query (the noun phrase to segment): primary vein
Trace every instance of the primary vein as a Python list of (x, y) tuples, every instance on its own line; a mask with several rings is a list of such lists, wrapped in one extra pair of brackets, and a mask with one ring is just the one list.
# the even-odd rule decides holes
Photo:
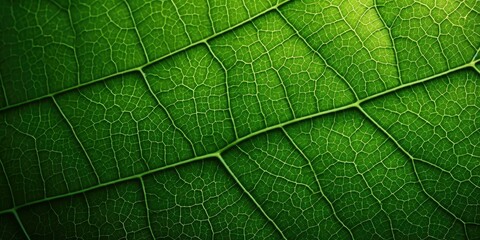
[[(82, 83), (51, 93), (41, 96), (33, 98), (20, 102), (5, 106), (0, 108), (0, 112), (34, 102), (57, 95), (64, 93), (86, 86), (91, 85), (95, 83), (100, 82), (130, 73), (134, 73), (163, 60), (174, 55), (201, 44), (205, 43), (210, 40), (240, 27), (251, 22), (256, 19), (264, 15), (269, 12), (277, 9), (292, 0), (283, 0), (277, 4), (260, 12), (252, 17), (227, 28), (221, 31), (215, 33), (203, 39), (193, 42), (188, 45), (173, 51), (156, 59), (147, 62), (142, 65), (122, 71), (121, 71), (105, 76)], [(148, 55), (143, 46), (146, 59), (148, 59)], [(6, 99), (7, 95), (4, 94)], [(3, 85), (3, 81), (1, 81)]]
[(194, 162), (210, 158), (219, 158), (220, 155), (229, 149), (238, 144), (263, 133), (282, 128), (286, 126), (332, 113), (354, 108), (358, 108), (362, 103), (388, 94), (395, 91), (426, 82), (433, 79), (438, 78), (457, 71), (468, 68), (475, 68), (475, 66), (480, 60), (480, 59), (447, 71), (399, 86), (371, 96), (367, 97), (346, 105), (297, 118), (281, 123), (274, 125), (265, 128), (251, 133), (239, 138), (215, 152), (179, 161), (175, 163), (149, 170), (145, 172), (107, 182), (102, 183), (80, 190), (76, 191), (49, 197), (14, 206), (13, 208), (7, 209), (0, 211), (0, 214), (10, 213), (24, 207), (53, 200), (76, 195), (100, 188), (131, 180), (137, 180), (144, 176), (156, 173), (168, 169)]

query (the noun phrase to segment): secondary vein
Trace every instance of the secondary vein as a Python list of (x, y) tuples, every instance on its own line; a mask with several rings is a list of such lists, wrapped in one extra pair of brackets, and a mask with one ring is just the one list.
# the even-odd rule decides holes
[(132, 180), (137, 180), (142, 177), (151, 174), (182, 165), (210, 158), (216, 158), (229, 149), (238, 144), (263, 133), (282, 128), (286, 126), (332, 113), (343, 111), (349, 109), (356, 108), (360, 109), (360, 104), (367, 101), (386, 95), (392, 92), (422, 83), (467, 68), (475, 68), (476, 63), (480, 62), (480, 59), (469, 63), (438, 74), (427, 77), (416, 81), (401, 85), (392, 89), (367, 97), (346, 105), (297, 118), (281, 123), (274, 125), (265, 128), (251, 133), (239, 138), (215, 152), (192, 158), (179, 161), (175, 163), (152, 169), (142, 173), (92, 186), (81, 190), (54, 196), (51, 196), (15, 206), (11, 208), (0, 211), (0, 214), (10, 213), (24, 207), (36, 204), (83, 193), (96, 189)]
[[(191, 43), (183, 47), (173, 51), (156, 59), (148, 61), (142, 65), (122, 71), (117, 72), (109, 75), (98, 78), (70, 87), (51, 93), (41, 96), (33, 98), (20, 102), (5, 106), (0, 108), (0, 112), (34, 102), (50, 97), (71, 91), (72, 90), (76, 89), (109, 79), (111, 79), (125, 74), (132, 73), (139, 71), (149, 66), (159, 62), (174, 55), (187, 50), (196, 46), (204, 43), (223, 34), (247, 24), (269, 12), (277, 9), (281, 6), (291, 1), (292, 0), (284, 0), (273, 6), (264, 10), (249, 18), (245, 20), (216, 33), (209, 36), (205, 38)], [(146, 56), (147, 60), (148, 58), (147, 54)], [(147, 53), (144, 51), (145, 55)]]

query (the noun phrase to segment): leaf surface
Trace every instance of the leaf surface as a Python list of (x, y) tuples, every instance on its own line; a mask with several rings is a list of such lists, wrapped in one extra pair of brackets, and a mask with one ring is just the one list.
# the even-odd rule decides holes
[(199, 1), (4, 1), (0, 10), (0, 63), (0, 235), (2, 239), (72, 238), (191, 239), (241, 239), (245, 238), (272, 239), (476, 239), (480, 234), (480, 57), (480, 5), (478, 1), (357, 0), (353, 1), (232, 1), (211, 0)]

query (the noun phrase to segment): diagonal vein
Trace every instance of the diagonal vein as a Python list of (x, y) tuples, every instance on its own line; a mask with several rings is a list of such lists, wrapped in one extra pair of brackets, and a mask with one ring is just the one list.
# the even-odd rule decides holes
[(322, 197), (327, 201), (332, 211), (334, 216), (338, 222), (342, 225), (342, 227), (346, 229), (352, 239), (355, 239), (353, 234), (351, 231), (338, 216), (332, 202), (328, 199), (326, 195), (324, 194), (323, 189), (320, 183), (309, 158), (304, 154), (295, 142), (290, 136), (286, 130), (282, 127), (283, 132), (287, 138), (292, 144), (298, 153), (300, 153), (303, 158), (308, 162), (309, 167), (312, 172), (314, 176), (320, 192)]
[(27, 239), (29, 240), (31, 239), (25, 228), (25, 227), (19, 216), (18, 212), (16, 211), (11, 212), (13, 213), (18, 223), (19, 224), (22, 231)]
[(193, 143), (189, 137), (188, 139), (188, 137), (184, 131), (176, 125), (174, 120), (171, 115), (168, 111), (166, 107), (161, 103), (157, 96), (153, 91), (148, 81), (145, 73), (143, 72), (145, 71), (140, 71), (146, 85), (150, 94), (153, 96), (157, 103), (165, 113), (170, 121), (172, 125), (176, 130), (180, 132), (185, 139), (190, 145), (194, 154), (194, 156), (197, 156), (195, 148)]
[(360, 108), (361, 103), (383, 96), (395, 91), (428, 81), (467, 68), (475, 68), (475, 64), (480, 61), (480, 59), (475, 61), (441, 73), (406, 84), (401, 85), (397, 87), (371, 96), (346, 105), (297, 118), (262, 129), (239, 138), (215, 152), (206, 154), (201, 156), (196, 156), (192, 158), (179, 161), (175, 163), (152, 169), (142, 173), (103, 183), (80, 190), (59, 195), (47, 197), (19, 205), (13, 208), (1, 210), (0, 215), (17, 209), (36, 204), (83, 193), (96, 189), (112, 185), (134, 179), (137, 179), (143, 176), (156, 173), (168, 169), (209, 158), (218, 158), (218, 156), (232, 147), (256, 136), (267, 132), (300, 122), (328, 114), (354, 108)]
[(248, 197), (249, 197), (260, 211), (268, 220), (268, 221), (272, 223), (275, 228), (279, 233), (282, 237), (283, 239), (287, 239), (281, 230), (275, 222), (266, 213), (261, 206), (256, 200), (238, 179), (231, 169), (230, 168), (226, 163), (221, 154), (217, 154), (217, 157), (220, 161), (224, 167), (234, 180)]
[(147, 218), (148, 227), (151, 237), (152, 235), (152, 239), (155, 239), (155, 235), (154, 235), (150, 218), (150, 214), (149, 211), (150, 211), (148, 203), (147, 193), (145, 183), (143, 177), (140, 177), (140, 181), (142, 188), (144, 198), (145, 206), (147, 213), (146, 212)]
[(55, 98), (55, 97), (52, 96), (52, 100), (54, 103), (59, 112), (65, 121), (68, 125), (70, 129), (76, 140), (80, 146), (88, 161), (90, 166), (92, 169), (95, 175), (98, 184), (99, 183), (101, 182), (100, 177), (99, 177), (91, 159), (85, 148), (80, 140), (73, 127), (73, 126), (68, 119), (59, 105)]
[(224, 73), (225, 79), (225, 86), (227, 102), (228, 112), (229, 110), (229, 116), (231, 120), (233, 128), (234, 134), (235, 134), (235, 138), (238, 138), (237, 128), (235, 122), (232, 111), (231, 102), (230, 92), (228, 82), (228, 70), (225, 66), (216, 55), (208, 42), (204, 42), (207, 47), (210, 53), (217, 62), (218, 62), (222, 69)]
[(161, 167), (147, 171), (143, 173), (130, 176), (122, 178), (107, 182), (102, 183), (95, 185), (79, 190), (63, 194), (48, 197), (33, 201), (23, 204), (17, 206), (13, 208), (7, 209), (0, 211), (0, 215), (2, 214), (11, 212), (29, 206), (54, 200), (77, 195), (97, 189), (110, 186), (124, 182), (132, 180), (137, 180), (142, 177), (148, 175), (159, 172), (164, 170), (173, 168), (178, 166), (187, 164), (193, 162), (210, 158), (218, 156), (215, 154), (208, 154), (202, 156), (180, 161), (173, 164), (171, 164)]
[(388, 35), (390, 39), (392, 45), (392, 49), (395, 57), (395, 63), (399, 81), (402, 85), (403, 83), (402, 76), (401, 74), (399, 61), (398, 56), (398, 54), (394, 40), (394, 38), (392, 32), (392, 28), (389, 26), (387, 24), (384, 19), (380, 14), (378, 0), (374, 0), (374, 8), (377, 15), (380, 20), (384, 26), (387, 30), (388, 31)]
[(322, 55), (315, 49), (310, 44), (300, 33), (287, 19), (282, 13), (282, 12), (277, 9), (278, 13), (285, 22), (305, 44), (307, 47), (319, 57), (320, 57), (326, 66), (336, 74), (348, 87), (355, 97), (356, 100), (360, 100), (357, 94), (354, 90), (353, 88), (343, 75), (340, 74), (334, 67), (330, 65)]
[(271, 7), (266, 9), (258, 14), (254, 15), (247, 19), (223, 30), (209, 36), (203, 39), (193, 42), (188, 45), (173, 51), (165, 55), (147, 62), (142, 65), (129, 69), (121, 71), (86, 82), (51, 93), (34, 98), (29, 99), (21, 102), (11, 104), (0, 108), (0, 112), (23, 105), (34, 102), (53, 96), (86, 86), (109, 79), (129, 73), (140, 71), (144, 68), (159, 62), (163, 60), (179, 53), (185, 51), (219, 36), (245, 25), (269, 12), (277, 9), (281, 6), (291, 1), (292, 0), (284, 0)]
[(130, 4), (129, 5), (128, 1), (124, 0), (124, 2), (127, 8), (129, 14), (132, 21), (133, 27), (135, 31), (137, 37), (140, 45), (143, 51), (146, 61), (149, 62), (149, 57), (146, 50), (145, 46), (138, 30), (137, 24), (133, 15), (133, 13), (131, 9)]
[(420, 178), (416, 169), (416, 163), (415, 165), (416, 158), (405, 149), (395, 138), (376, 121), (359, 105), (357, 107), (362, 114), (377, 128), (387, 136), (387, 138), (391, 140), (411, 161), (413, 167), (413, 171), (416, 178), (421, 187), (422, 190), (429, 199), (431, 200), (450, 215), (460, 222), (464, 224), (466, 224), (466, 222), (461, 219), (445, 207), (428, 193), (423, 185), (423, 184)]
[(2, 92), (4, 99), (6, 105), (8, 106), (9, 104), (6, 91), (5, 84), (4, 84), (1, 72), (0, 73), (0, 87), (2, 88)]
[(7, 173), (3, 164), (2, 158), (0, 158), (0, 166), (5, 177), (6, 181), (11, 197), (12, 204), (15, 204), (15, 197), (13, 193), (12, 186), (9, 179), (7, 175)]

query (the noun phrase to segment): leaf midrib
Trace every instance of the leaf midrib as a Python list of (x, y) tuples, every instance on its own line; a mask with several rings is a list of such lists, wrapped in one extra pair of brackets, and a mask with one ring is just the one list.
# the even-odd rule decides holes
[[(1, 210), (0, 214), (16, 212), (18, 209), (37, 204), (67, 197), (72, 196), (101, 188), (132, 180), (138, 180), (145, 176), (182, 165), (210, 158), (221, 159), (222, 154), (229, 149), (247, 140), (264, 133), (291, 125), (296, 123), (315, 118), (332, 113), (355, 108), (363, 111), (360, 105), (371, 100), (405, 88), (423, 83), (467, 68), (472, 68), (478, 71), (475, 67), (475, 64), (479, 63), (480, 59), (471, 62), (449, 70), (415, 81), (405, 84), (400, 85), (394, 88), (389, 89), (340, 107), (322, 111), (312, 114), (297, 118), (264, 128), (236, 139), (224, 147), (214, 152), (179, 161), (175, 163), (153, 169), (137, 174), (107, 182), (95, 185), (76, 191), (44, 198), (18, 205), (8, 209)], [(384, 132), (384, 129), (379, 129)]]
[[(18, 205), (10, 209), (0, 210), (0, 214), (12, 213), (18, 221), (23, 232), (28, 239), (30, 238), (18, 214), (19, 209), (33, 205), (80, 194), (104, 187), (108, 187), (119, 183), (136, 180), (141, 182), (146, 207), (148, 210), (148, 204), (146, 191), (143, 179), (145, 176), (182, 165), (210, 158), (216, 158), (226, 169), (236, 182), (242, 189), (244, 193), (250, 197), (262, 213), (274, 226), (284, 239), (286, 238), (282, 231), (243, 186), (230, 169), (223, 159), (222, 154), (231, 148), (241, 143), (264, 133), (278, 129), (282, 129), (288, 138), (288, 135), (283, 127), (325, 115), (349, 109), (357, 109), (362, 113), (379, 129), (404, 153), (411, 159), (416, 177), (424, 193), (440, 207), (466, 226), (466, 224), (472, 224), (462, 220), (446, 208), (426, 191), (421, 181), (415, 168), (415, 162), (416, 158), (403, 148), (393, 136), (365, 112), (361, 106), (364, 102), (387, 95), (405, 88), (435, 79), (463, 69), (472, 67), (480, 75), (480, 69), (474, 65), (479, 63), (480, 59), (475, 60), (476, 55), (471, 62), (436, 74), (377, 93), (360, 100), (348, 82), (332, 67), (328, 65), (321, 55), (311, 47), (308, 43), (288, 21), (281, 13), (278, 8), (291, 0), (284, 0), (269, 8), (243, 21), (203, 39), (190, 44), (158, 58), (150, 61), (137, 29), (135, 28), (138, 39), (142, 47), (146, 59), (146, 63), (136, 67), (102, 77), (48, 94), (10, 105), (8, 105), (7, 95), (4, 94), (6, 102), (7, 106), (0, 108), (0, 112), (51, 97), (75, 135), (74, 129), (56, 102), (54, 97), (60, 94), (75, 90), (79, 88), (100, 82), (126, 74), (131, 73), (140, 72), (143, 76), (148, 86), (148, 82), (143, 73), (143, 69), (181, 52), (202, 44), (206, 44), (213, 56), (219, 61), (211, 49), (208, 41), (223, 34), (238, 28), (271, 11), (277, 11), (286, 22), (308, 46), (311, 50), (319, 55), (324, 61), (338, 76), (344, 80), (356, 97), (356, 101), (349, 104), (297, 118), (292, 119), (285, 122), (270, 126), (239, 138), (235, 135), (237, 139), (224, 147), (214, 152), (184, 160), (168, 165), (112, 181), (99, 184), (73, 192), (52, 196)], [(381, 16), (376, 9), (380, 19), (384, 25), (389, 31), (392, 42), (393, 48), (395, 48), (391, 34), (391, 29), (386, 25)], [(395, 50), (396, 65), (398, 71), (400, 82), (402, 82), (396, 51)], [(151, 228), (149, 214), (147, 214), (148, 220), (148, 224), (152, 237), (155, 238)], [(354, 239), (353, 235), (338, 217), (336, 217), (345, 228), (350, 232), (350, 236)], [(127, 7), (135, 26), (136, 25), (129, 6), (127, 2)], [(78, 138), (77, 138), (78, 144), (83, 145)], [(225, 71), (225, 68), (221, 62), (219, 62), (222, 66)], [(375, 0), (375, 8), (378, 7)], [(0, 81), (3, 83), (0, 73)], [(151, 94), (155, 96), (150, 88)], [(392, 229), (393, 238), (395, 236)], [(6, 90), (3, 86), (4, 93)]]

